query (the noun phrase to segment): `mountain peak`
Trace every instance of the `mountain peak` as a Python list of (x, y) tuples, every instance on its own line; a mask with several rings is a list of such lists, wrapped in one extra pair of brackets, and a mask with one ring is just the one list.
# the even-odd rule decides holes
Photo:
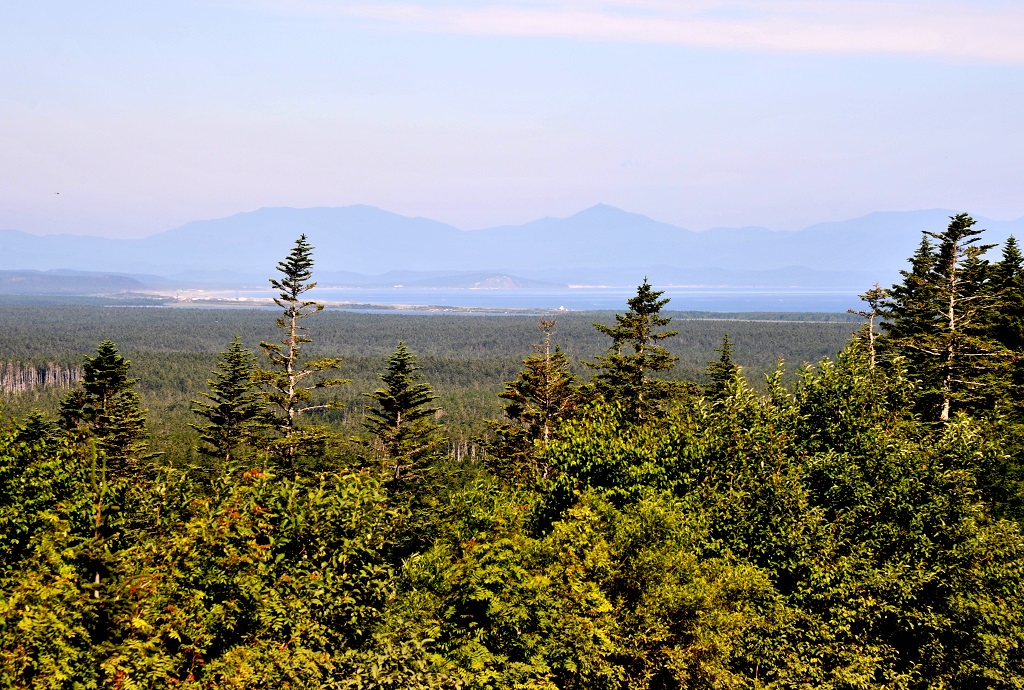
[(631, 212), (603, 203), (599, 203), (569, 216), (570, 219), (599, 217), (605, 219), (620, 219), (624, 218), (639, 219), (647, 221), (653, 220), (645, 215)]

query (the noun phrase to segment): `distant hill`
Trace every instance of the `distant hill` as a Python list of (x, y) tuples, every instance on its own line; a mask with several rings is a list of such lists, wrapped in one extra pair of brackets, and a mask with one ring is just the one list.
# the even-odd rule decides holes
[(72, 295), (81, 296), (104, 295), (143, 291), (147, 286), (142, 282), (129, 276), (61, 270), (39, 271), (26, 270), (18, 271), (0, 270), (0, 295)]
[[(922, 230), (943, 230), (954, 211), (944, 209), (870, 214), (861, 218), (814, 225), (799, 231), (775, 231), (761, 227), (719, 228), (696, 232), (602, 204), (565, 218), (545, 218), (521, 225), (465, 231), (431, 219), (406, 217), (365, 205), (336, 208), (266, 208), (219, 219), (193, 222), (146, 238), (121, 240), (67, 235), (36, 236), (14, 230), (0, 230), (0, 269), (11, 271), (66, 269), (95, 272), (150, 275), (143, 283), (153, 283), (159, 275), (169, 284), (235, 286), (262, 285), (300, 233), (305, 233), (315, 247), (317, 277), (321, 284), (377, 285), (414, 284), (443, 287), (534, 287), (542, 285), (595, 284), (635, 285), (645, 274), (658, 284), (728, 286), (792, 286), (864, 289), (876, 280), (886, 285), (893, 282), (918, 244)], [(1024, 219), (1002, 222), (978, 218), (990, 242), (1001, 242), (1012, 233), (1024, 238)]]

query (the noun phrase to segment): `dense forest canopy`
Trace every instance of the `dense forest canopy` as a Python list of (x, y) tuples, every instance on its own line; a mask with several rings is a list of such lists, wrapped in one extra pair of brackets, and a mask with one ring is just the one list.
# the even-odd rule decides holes
[[(1024, 485), (1019, 461), (1024, 420), (1024, 260), (1012, 239), (994, 260), (969, 216), (957, 215), (943, 232), (927, 232), (898, 285), (865, 292), (864, 326), (850, 338), (850, 324), (691, 321), (674, 318), (662, 294), (644, 280), (623, 313), (530, 318), (380, 316), (326, 312), (302, 296), (313, 282), (315, 250), (301, 236), (273, 279), (280, 310), (270, 312), (81, 311), (27, 305), (1, 309), (0, 349), (11, 363), (81, 366), (80, 384), (9, 394), (0, 445), (0, 676), (7, 687), (90, 687), (843, 688), (1018, 688), (1024, 686)], [(817, 362), (789, 371), (776, 358), (796, 351)], [(47, 327), (66, 336), (38, 347)]]

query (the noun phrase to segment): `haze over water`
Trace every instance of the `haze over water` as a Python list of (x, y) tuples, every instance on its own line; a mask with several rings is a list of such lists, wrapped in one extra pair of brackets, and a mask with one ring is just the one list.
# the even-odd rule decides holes
[[(566, 289), (426, 289), (392, 288), (388, 289), (342, 288), (315, 289), (311, 297), (330, 305), (345, 304), (395, 306), (468, 308), (492, 310), (512, 309), (565, 310), (577, 311), (598, 310), (624, 311), (628, 308), (627, 300), (636, 295), (636, 287), (597, 287)], [(666, 309), (678, 311), (764, 312), (842, 312), (859, 306), (861, 300), (850, 291), (819, 291), (805, 289), (711, 288), (668, 287), (664, 289), (664, 296), (671, 300)], [(194, 298), (211, 297), (225, 299), (264, 300), (275, 296), (271, 290), (238, 291), (217, 293), (189, 294)]]

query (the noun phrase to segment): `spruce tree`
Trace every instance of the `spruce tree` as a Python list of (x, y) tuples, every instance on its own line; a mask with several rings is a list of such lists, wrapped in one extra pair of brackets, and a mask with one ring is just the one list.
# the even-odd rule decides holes
[(728, 334), (724, 334), (721, 347), (715, 351), (720, 354), (718, 359), (708, 363), (706, 370), (710, 382), (707, 388), (707, 394), (713, 401), (722, 400), (727, 396), (732, 383), (741, 369), (732, 359), (733, 349)]
[(859, 295), (860, 299), (867, 304), (868, 309), (864, 310), (849, 309), (848, 313), (855, 314), (865, 318), (866, 322), (862, 329), (855, 335), (857, 339), (865, 341), (869, 357), (869, 368), (875, 368), (877, 361), (876, 343), (878, 326), (885, 312), (889, 293), (876, 282), (873, 287), (863, 294)]
[(258, 368), (253, 351), (243, 345), (237, 334), (223, 353), (211, 379), (206, 380), (210, 391), (199, 394), (205, 399), (193, 401), (192, 412), (206, 420), (204, 424), (189, 424), (200, 433), (202, 444), (200, 452), (227, 465), (236, 459), (238, 449), (255, 447), (259, 438), (270, 424), (266, 409), (266, 397), (258, 387)]
[(903, 281), (892, 286), (889, 292), (889, 299), (884, 305), (885, 322), (883, 327), (888, 337), (896, 341), (914, 338), (933, 331), (934, 315), (932, 305), (932, 271), (937, 258), (934, 247), (930, 239), (931, 233), (923, 232), (920, 244), (910, 260), (910, 270), (900, 270)]
[(261, 372), (260, 380), (267, 386), (269, 402), (278, 409), (274, 424), (280, 437), (274, 446), (288, 467), (294, 469), (294, 463), (301, 450), (309, 439), (297, 425), (299, 415), (313, 411), (334, 407), (333, 403), (313, 403), (312, 391), (346, 384), (349, 380), (322, 376), (326, 372), (339, 370), (341, 358), (304, 359), (302, 352), (304, 345), (311, 342), (302, 321), (322, 310), (324, 305), (305, 298), (305, 294), (317, 285), (311, 281), (313, 263), (312, 248), (303, 233), (296, 241), (289, 255), (276, 266), (282, 275), (280, 279), (271, 278), (269, 282), (279, 295), (273, 299), (284, 312), (275, 322), (283, 335), (281, 343), (260, 342), (260, 346), (270, 361), (270, 368)]
[(925, 232), (920, 249), (912, 260), (912, 271), (903, 271), (904, 281), (891, 289), (885, 326), (890, 344), (906, 355), (923, 389), (925, 413), (947, 423), (955, 410), (977, 411), (1007, 363), (1007, 350), (990, 335), (986, 323), (991, 312), (1001, 308), (1001, 295), (992, 288), (990, 267), (983, 256), (992, 245), (978, 244), (982, 230), (974, 229), (975, 222), (967, 213), (951, 216), (949, 227), (942, 233)]
[(1024, 352), (1024, 257), (1021, 253), (1017, 242), (1014, 236), (1010, 236), (1003, 246), (1001, 260), (992, 266), (992, 280), (993, 288), (1000, 295), (1000, 309), (992, 312), (992, 335), (1009, 350), (1019, 353)]
[(535, 352), (524, 360), (524, 367), (516, 380), (507, 382), (499, 397), (504, 400), (505, 420), (488, 422), (495, 436), (488, 444), (497, 474), (530, 483), (549, 479), (551, 467), (543, 458), (543, 450), (555, 436), (558, 424), (574, 412), (581, 398), (575, 375), (569, 370), (569, 358), (557, 346), (552, 347), (552, 336), (555, 320), (540, 319), (539, 326), (544, 339), (534, 346)]
[(428, 383), (423, 382), (415, 355), (402, 341), (387, 359), (385, 370), (378, 376), (385, 386), (365, 395), (374, 402), (366, 410), (364, 425), (374, 436), (374, 444), (380, 458), (381, 475), (386, 484), (394, 488), (421, 482), (433, 461), (443, 449), (444, 439), (439, 432), (440, 426), (432, 421), (439, 409), (430, 405), (437, 397)]
[(128, 377), (131, 363), (121, 355), (112, 341), (106, 340), (97, 347), (95, 356), (86, 356), (83, 365), (83, 377), (80, 388), (67, 394), (59, 406), (62, 425), (66, 431), (94, 438), (98, 449), (103, 452), (107, 471), (114, 477), (123, 477), (131, 473), (140, 461), (147, 458), (148, 440), (145, 424), (145, 417), (138, 395), (133, 388), (138, 379)]
[(992, 288), (999, 296), (1000, 308), (989, 311), (989, 334), (1008, 351), (1009, 371), (998, 397), (1000, 406), (1011, 413), (1017, 422), (1024, 421), (1024, 260), (1015, 237), (1010, 236), (1003, 246), (1001, 260), (992, 266), (991, 277)]
[(678, 359), (658, 344), (663, 340), (678, 335), (677, 331), (658, 331), (671, 322), (671, 318), (662, 316), (660, 311), (671, 300), (661, 297), (663, 291), (653, 290), (645, 277), (644, 282), (638, 287), (636, 296), (628, 300), (629, 310), (625, 315), (616, 315), (616, 323), (614, 327), (596, 323), (594, 328), (613, 339), (606, 354), (587, 364), (598, 371), (592, 382), (597, 392), (608, 401), (622, 402), (633, 417), (641, 422), (655, 414), (667, 400), (679, 389), (674, 383), (653, 376), (672, 369)]

